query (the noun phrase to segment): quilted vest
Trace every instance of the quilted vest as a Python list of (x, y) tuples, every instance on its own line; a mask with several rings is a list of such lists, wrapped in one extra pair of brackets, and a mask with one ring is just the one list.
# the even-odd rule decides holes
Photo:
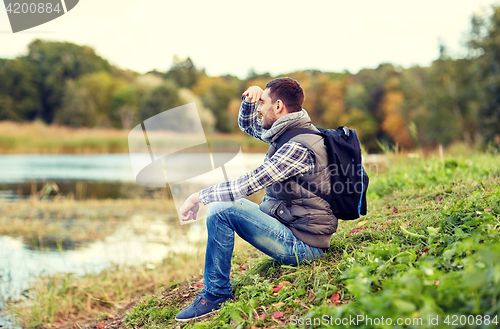
[[(295, 236), (310, 246), (321, 248), (329, 248), (332, 234), (336, 232), (338, 221), (331, 211), (330, 206), (325, 200), (306, 189), (301, 184), (308, 184), (322, 190), (327, 195), (331, 193), (330, 177), (327, 154), (323, 138), (319, 135), (303, 134), (289, 140), (301, 143), (314, 153), (316, 162), (313, 171), (300, 176), (300, 185), (294, 178), (279, 182), (265, 188), (265, 194), (259, 207), (261, 211), (277, 219), (291, 229)], [(272, 142), (266, 155), (266, 160), (272, 157), (276, 150), (276, 143)], [(291, 193), (291, 207), (285, 206), (288, 193)], [(308, 123), (300, 126), (318, 131), (312, 124)]]

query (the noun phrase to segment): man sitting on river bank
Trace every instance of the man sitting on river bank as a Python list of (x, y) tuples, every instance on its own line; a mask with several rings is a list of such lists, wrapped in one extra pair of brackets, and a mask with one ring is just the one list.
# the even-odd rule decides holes
[[(337, 227), (337, 219), (333, 214), (327, 202), (298, 184), (292, 177), (300, 175), (302, 180), (321, 186), (325, 193), (330, 193), (330, 176), (325, 145), (321, 136), (310, 134), (303, 134), (293, 138), (277, 150), (276, 143), (279, 137), (286, 131), (293, 128), (305, 128), (317, 131), (307, 113), (302, 107), (305, 96), (303, 90), (297, 81), (289, 78), (279, 78), (269, 82), (264, 90), (257, 86), (250, 87), (242, 95), (244, 99), (241, 105), (238, 121), (240, 129), (251, 136), (270, 144), (264, 164), (250, 172), (233, 180), (217, 184), (193, 194), (186, 200), (180, 211), (183, 220), (195, 219), (200, 203), (209, 204), (207, 219), (208, 236), (206, 252), (204, 276), (204, 288), (190, 305), (177, 314), (176, 321), (186, 321), (201, 317), (220, 308), (220, 304), (233, 298), (230, 280), (231, 259), (233, 250), (235, 233), (261, 251), (285, 265), (297, 265), (304, 260), (322, 257), (329, 246), (331, 237)], [(243, 198), (262, 189), (267, 192), (259, 205)], [(291, 206), (286, 206), (286, 199), (291, 193)], [(236, 200), (232, 205), (227, 203)]]

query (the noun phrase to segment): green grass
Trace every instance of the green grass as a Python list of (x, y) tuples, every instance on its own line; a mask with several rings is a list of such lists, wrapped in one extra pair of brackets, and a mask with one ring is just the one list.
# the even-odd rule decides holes
[[(466, 158), (449, 158), (443, 163), (439, 159), (415, 160), (402, 156), (394, 157), (386, 172), (377, 176), (372, 175), (369, 191), (369, 213), (358, 221), (340, 223), (339, 231), (332, 238), (330, 250), (325, 257), (297, 267), (281, 266), (271, 259), (235, 254), (233, 258), (233, 278), (239, 282), (234, 285), (235, 301), (226, 303), (223, 309), (205, 321), (188, 323), (185, 328), (284, 328), (288, 327), (311, 328), (339, 327), (339, 321), (344, 321), (343, 327), (370, 328), (495, 328), (500, 320), (500, 164), (496, 155), (476, 154)], [(180, 294), (169, 289), (163, 294), (171, 298), (147, 297), (146, 303), (139, 303), (128, 315), (124, 322), (123, 328), (170, 328), (176, 324), (172, 318), (177, 311), (190, 302), (184, 298), (172, 298)], [(355, 324), (348, 319), (361, 319)], [(396, 325), (399, 318), (403, 325)]]
[[(240, 247), (233, 255), (233, 272), (235, 301), (226, 303), (223, 309), (207, 320), (183, 324), (187, 328), (300, 328), (339, 327), (335, 322), (363, 317), (380, 320), (384, 316), (384, 325), (360, 321), (357, 326), (349, 322), (342, 327), (371, 328), (495, 328), (494, 319), (500, 320), (500, 235), (499, 230), (500, 208), (500, 165), (497, 154), (473, 154), (467, 157), (448, 157), (443, 163), (438, 159), (417, 159), (395, 154), (391, 156), (384, 172), (378, 175), (372, 172), (368, 197), (369, 215), (352, 222), (341, 221), (338, 232), (332, 237), (330, 250), (325, 257), (297, 267), (283, 266), (253, 249), (244, 253)], [(83, 277), (59, 275), (38, 278), (25, 301), (9, 305), (10, 310), (19, 316), (23, 326), (36, 328), (57, 327), (59, 323), (85, 323), (88, 318), (105, 323), (107, 319), (119, 320), (120, 328), (171, 328), (177, 325), (174, 318), (178, 311), (189, 304), (200, 287), (199, 283), (203, 257), (198, 256), (167, 259), (152, 270), (144, 267), (130, 268), (118, 267)], [(52, 235), (59, 232), (58, 221), (67, 218), (93, 218), (97, 222), (120, 220), (127, 214), (152, 208), (151, 217), (157, 212), (165, 213), (171, 210), (171, 205), (154, 200), (127, 200), (38, 202), (28, 201), (2, 204), (2, 219), (9, 222), (10, 234), (29, 237), (32, 231), (30, 225), (38, 221)], [(131, 300), (136, 304), (122, 318), (119, 313)], [(411, 325), (387, 325), (387, 318), (395, 323), (399, 318)], [(458, 325), (445, 325), (446, 316)], [(474, 324), (461, 325), (460, 320), (472, 321), (473, 316)], [(196, 274), (196, 278), (186, 282), (181, 281)], [(485, 316), (489, 316), (489, 325), (484, 324)], [(438, 325), (428, 321), (440, 320)]]

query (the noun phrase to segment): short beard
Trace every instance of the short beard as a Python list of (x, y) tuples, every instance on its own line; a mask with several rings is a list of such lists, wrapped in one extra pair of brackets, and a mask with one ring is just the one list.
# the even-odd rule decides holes
[(268, 130), (270, 129), (276, 120), (274, 120), (270, 125), (266, 119), (266, 125), (262, 125), (262, 128)]

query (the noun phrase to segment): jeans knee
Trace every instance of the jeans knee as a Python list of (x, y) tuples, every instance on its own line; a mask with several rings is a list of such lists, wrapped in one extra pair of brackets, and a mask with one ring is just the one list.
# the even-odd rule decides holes
[(213, 202), (208, 205), (207, 214), (207, 218), (210, 217), (212, 217), (220, 213), (226, 209), (232, 206), (232, 203), (230, 202)]
[(207, 228), (213, 227), (214, 225), (217, 221), (217, 216), (208, 214), (206, 220), (206, 224)]

